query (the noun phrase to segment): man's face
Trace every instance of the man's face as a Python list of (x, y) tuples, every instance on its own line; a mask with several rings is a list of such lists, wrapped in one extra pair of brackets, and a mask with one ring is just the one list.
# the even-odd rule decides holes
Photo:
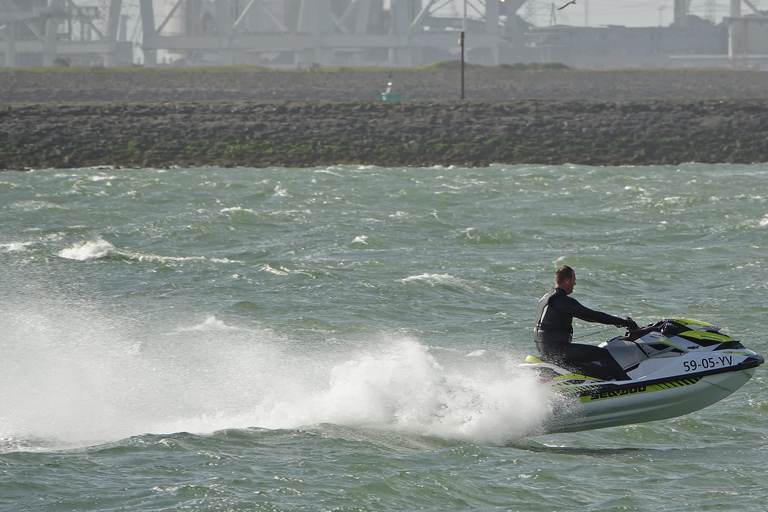
[(575, 272), (572, 277), (564, 280), (559, 286), (569, 295), (573, 292), (574, 287), (576, 283), (576, 282)]

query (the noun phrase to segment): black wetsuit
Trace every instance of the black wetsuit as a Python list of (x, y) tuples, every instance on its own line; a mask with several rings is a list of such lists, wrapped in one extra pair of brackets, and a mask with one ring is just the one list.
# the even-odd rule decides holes
[[(591, 375), (600, 378), (613, 378), (617, 380), (629, 380), (627, 374), (606, 349), (591, 345), (571, 343), (573, 330), (572, 321), (574, 317), (585, 321), (620, 326), (632, 326), (631, 321), (587, 308), (571, 297), (562, 288), (553, 288), (539, 300), (537, 312), (534, 338), (538, 351), (545, 359), (561, 364), (575, 363), (576, 369), (583, 371), (589, 371)], [(602, 368), (588, 363), (599, 361)]]

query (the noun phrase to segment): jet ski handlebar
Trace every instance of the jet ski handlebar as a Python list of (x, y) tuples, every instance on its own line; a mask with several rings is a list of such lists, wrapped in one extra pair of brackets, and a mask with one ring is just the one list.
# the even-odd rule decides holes
[(669, 320), (662, 320), (655, 323), (647, 325), (648, 326), (638, 328), (637, 330), (632, 331), (628, 331), (626, 335), (622, 338), (628, 341), (634, 341), (641, 338), (651, 332), (656, 331), (660, 331), (664, 325)]

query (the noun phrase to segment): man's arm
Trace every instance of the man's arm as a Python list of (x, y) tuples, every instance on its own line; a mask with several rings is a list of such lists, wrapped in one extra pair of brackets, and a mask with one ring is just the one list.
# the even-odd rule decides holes
[(578, 318), (585, 321), (625, 327), (631, 327), (636, 324), (632, 321), (614, 316), (587, 308), (571, 297), (564, 297), (561, 307), (574, 317)]

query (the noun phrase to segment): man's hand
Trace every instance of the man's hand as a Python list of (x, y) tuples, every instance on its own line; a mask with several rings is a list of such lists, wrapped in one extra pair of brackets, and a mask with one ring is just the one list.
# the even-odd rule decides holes
[(629, 317), (626, 317), (625, 322), (623, 325), (625, 327), (630, 331), (633, 332), (639, 330), (639, 326)]

